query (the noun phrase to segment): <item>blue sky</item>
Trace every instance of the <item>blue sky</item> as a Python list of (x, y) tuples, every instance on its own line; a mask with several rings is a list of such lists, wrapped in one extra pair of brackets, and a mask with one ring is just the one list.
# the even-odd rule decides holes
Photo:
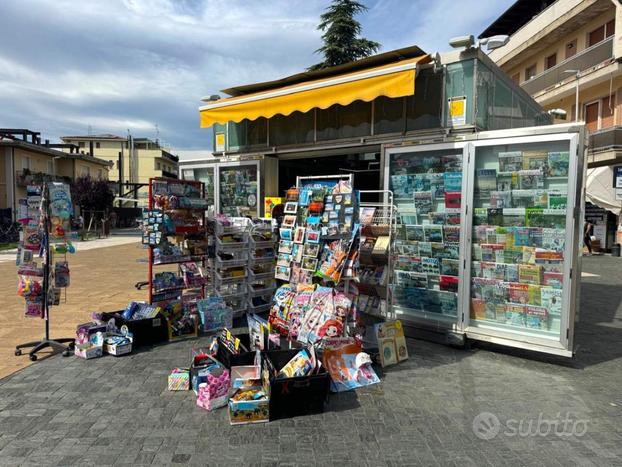
[[(330, 2), (325, 0), (111, 0), (2, 0), (0, 11), (0, 127), (28, 128), (42, 132), (42, 137), (54, 140), (63, 135), (88, 133), (89, 125), (93, 133), (126, 134), (128, 128), (134, 136), (155, 138), (157, 125), (161, 139), (183, 157), (196, 157), (210, 150), (209, 132), (198, 128), (198, 109), (201, 97), (231, 86), (275, 79), (304, 70), (308, 66), (322, 59), (313, 53), (321, 45), (320, 32), (316, 30), (319, 16)], [(384, 51), (415, 44), (427, 52), (446, 51), (449, 37), (470, 33), (477, 35), (514, 0), (366, 0), (369, 12), (359, 17), (366, 37), (380, 42)]]

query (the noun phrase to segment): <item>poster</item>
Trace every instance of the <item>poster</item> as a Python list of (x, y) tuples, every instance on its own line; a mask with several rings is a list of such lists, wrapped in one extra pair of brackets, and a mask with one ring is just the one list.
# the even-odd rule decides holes
[(449, 125), (453, 126), (466, 125), (466, 96), (456, 96), (448, 99), (449, 115)]

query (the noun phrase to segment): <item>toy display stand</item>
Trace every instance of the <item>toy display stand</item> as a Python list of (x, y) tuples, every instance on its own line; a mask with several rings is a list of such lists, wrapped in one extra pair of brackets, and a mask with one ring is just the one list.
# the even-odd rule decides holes
[(48, 185), (44, 184), (42, 191), (42, 213), (44, 226), (43, 231), (44, 257), (43, 298), (43, 302), (45, 317), (45, 337), (41, 340), (20, 344), (15, 347), (15, 356), (22, 356), (22, 349), (28, 348), (32, 348), (29, 353), (29, 360), (34, 361), (38, 360), (37, 353), (46, 348), (50, 348), (54, 351), (61, 352), (64, 357), (72, 355), (75, 338), (68, 338), (50, 339), (50, 308), (48, 300), (48, 295), (50, 284), (50, 255), (49, 232), (50, 225), (49, 210), (49, 194)]

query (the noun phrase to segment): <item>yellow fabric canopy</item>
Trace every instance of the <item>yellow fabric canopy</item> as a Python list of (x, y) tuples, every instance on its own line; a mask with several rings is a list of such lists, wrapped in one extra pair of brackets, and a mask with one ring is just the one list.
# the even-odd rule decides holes
[(261, 117), (269, 118), (277, 114), (288, 115), (296, 111), (306, 112), (314, 108), (324, 109), (336, 104), (347, 105), (357, 100), (371, 101), (380, 96), (394, 98), (414, 95), (416, 64), (428, 56), (423, 56), (357, 72), (298, 84), (272, 90), (219, 100), (200, 107), (200, 127), (206, 128), (216, 123), (223, 124), (229, 121), (238, 122), (244, 119), (254, 120)]

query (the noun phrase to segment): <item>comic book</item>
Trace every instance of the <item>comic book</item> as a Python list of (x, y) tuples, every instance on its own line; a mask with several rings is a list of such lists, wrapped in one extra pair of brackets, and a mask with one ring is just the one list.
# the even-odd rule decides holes
[(521, 151), (514, 151), (510, 152), (502, 152), (498, 153), (499, 167), (499, 172), (515, 172), (521, 170), (523, 167), (523, 156)]
[(548, 152), (548, 176), (553, 177), (567, 177), (569, 169), (569, 151), (563, 151), (561, 152)]

